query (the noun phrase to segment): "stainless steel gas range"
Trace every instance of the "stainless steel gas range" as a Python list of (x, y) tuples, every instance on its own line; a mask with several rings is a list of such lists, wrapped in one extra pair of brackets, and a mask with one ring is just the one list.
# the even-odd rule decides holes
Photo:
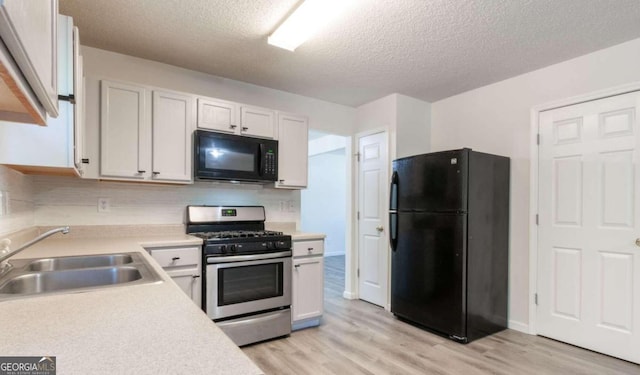
[(290, 334), (291, 330), (291, 271), (292, 263), (291, 237), (280, 232), (268, 231), (264, 230), (265, 214), (264, 206), (187, 206), (187, 233), (203, 239), (203, 274), (202, 307), (210, 318), (239, 346), (245, 345)]

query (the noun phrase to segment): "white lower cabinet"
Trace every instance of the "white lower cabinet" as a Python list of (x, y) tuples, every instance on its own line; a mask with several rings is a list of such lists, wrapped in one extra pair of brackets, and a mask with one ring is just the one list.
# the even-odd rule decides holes
[[(324, 291), (324, 275), (323, 240), (314, 240), (312, 241), (294, 241), (293, 245), (294, 249), (292, 287), (292, 329), (300, 329), (312, 326), (316, 326), (320, 324), (320, 319), (323, 313)], [(301, 256), (296, 256), (296, 254), (305, 254)], [(314, 250), (307, 250), (310, 248)]]
[(172, 279), (199, 308), (201, 305), (201, 248), (192, 246), (182, 247), (175, 247), (155, 247), (146, 249), (156, 261)]

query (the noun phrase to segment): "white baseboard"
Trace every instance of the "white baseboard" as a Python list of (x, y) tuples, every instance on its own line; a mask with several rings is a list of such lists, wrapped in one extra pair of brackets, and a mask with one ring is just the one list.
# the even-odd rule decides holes
[(508, 328), (525, 333), (530, 334), (529, 330), (529, 326), (528, 324), (513, 320), (509, 320), (508, 323)]
[(351, 300), (356, 299), (358, 298), (357, 294), (352, 292), (346, 291), (344, 291), (343, 294), (343, 298)]

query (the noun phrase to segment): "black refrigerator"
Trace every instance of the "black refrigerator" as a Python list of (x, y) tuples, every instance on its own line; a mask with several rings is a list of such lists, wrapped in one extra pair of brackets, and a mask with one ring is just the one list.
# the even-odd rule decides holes
[(459, 150), (445, 151), (403, 158), (394, 161), (390, 193), (390, 236), (392, 260), (391, 295), (391, 310), (397, 317), (459, 342), (466, 343), (505, 329), (507, 324), (508, 266), (510, 159), (505, 157), (476, 152), (466, 148)]

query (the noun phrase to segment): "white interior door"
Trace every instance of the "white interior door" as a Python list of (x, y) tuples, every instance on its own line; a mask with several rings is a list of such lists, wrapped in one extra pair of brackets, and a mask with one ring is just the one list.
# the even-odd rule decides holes
[(359, 201), (358, 205), (359, 219), (358, 244), (359, 242), (358, 268), (359, 298), (366, 301), (382, 306), (386, 305), (388, 291), (389, 257), (387, 231), (385, 227), (387, 220), (387, 201), (388, 167), (387, 132), (382, 132), (359, 138), (359, 184), (358, 191)]
[(541, 139), (539, 153), (539, 183), (538, 294), (537, 321), (539, 334), (631, 361), (640, 363), (640, 241), (636, 242), (640, 234), (640, 173), (638, 161), (638, 111), (640, 107), (640, 92), (635, 92), (540, 113), (539, 128)]

